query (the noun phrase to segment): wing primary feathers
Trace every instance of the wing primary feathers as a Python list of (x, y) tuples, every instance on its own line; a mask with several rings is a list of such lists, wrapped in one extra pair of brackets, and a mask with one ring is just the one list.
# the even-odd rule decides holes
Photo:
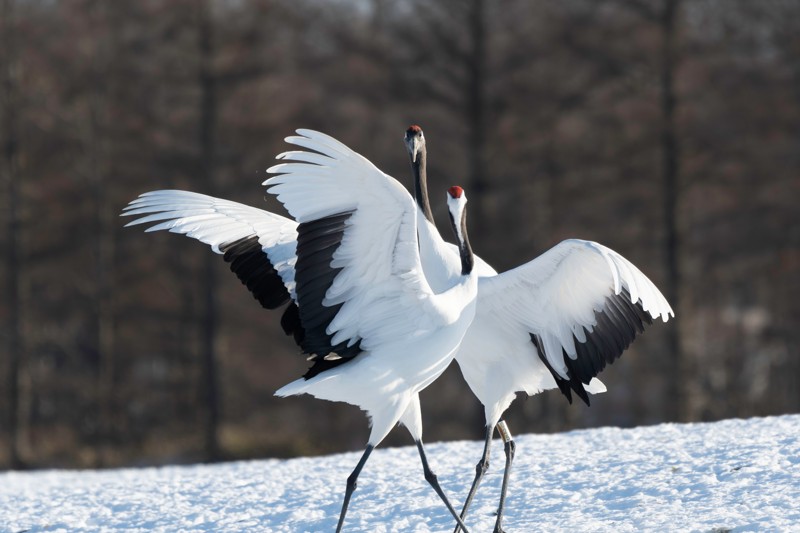
[(630, 309), (631, 304), (625, 301), (622, 297), (616, 295), (608, 299), (607, 305), (614, 308), (615, 312), (628, 327), (628, 333), (633, 339), (638, 334), (643, 332), (644, 328), (642, 323), (638, 316), (635, 312), (632, 313)]
[(561, 392), (567, 399), (570, 404), (572, 404), (572, 398), (570, 385), (569, 381), (561, 377), (553, 368), (545, 356), (545, 351), (541, 337), (533, 333), (530, 333), (531, 342), (535, 345), (539, 356), (541, 360), (548, 370), (553, 376)]
[(594, 312), (595, 324), (591, 331), (585, 329), (586, 342), (580, 342), (573, 332), (573, 338), (576, 350), (576, 358), (571, 358), (563, 348), (561, 355), (567, 369), (567, 378), (561, 377), (548, 360), (542, 339), (538, 334), (530, 333), (531, 340), (537, 349), (539, 357), (553, 377), (562, 393), (572, 404), (572, 392), (576, 394), (589, 406), (589, 397), (583, 385), (587, 384), (603, 370), (607, 364), (612, 364), (644, 329), (653, 322), (652, 317), (643, 308), (641, 302), (632, 303), (629, 291), (624, 286), (620, 292), (607, 297), (602, 310)]

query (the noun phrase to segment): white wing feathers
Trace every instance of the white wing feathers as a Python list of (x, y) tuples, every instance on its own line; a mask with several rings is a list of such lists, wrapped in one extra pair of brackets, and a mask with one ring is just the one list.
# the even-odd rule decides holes
[(294, 269), (297, 233), (297, 225), (294, 221), (266, 211), (230, 201), (192, 192), (177, 190), (159, 190), (142, 194), (123, 210), (122, 216), (146, 215), (129, 222), (126, 226), (159, 222), (145, 231), (149, 232), (163, 230), (186, 235), (209, 245), (215, 253), (222, 253), (219, 246), (252, 236), (257, 236), (262, 249), (281, 278), (291, 297), (295, 299)]
[(526, 264), (494, 277), (479, 279), (478, 307), (483, 311), (488, 310), (524, 331), (539, 336), (548, 362), (562, 378), (569, 379), (567, 365), (563, 355), (564, 351), (573, 360), (578, 357), (575, 340), (584, 343), (597, 324), (596, 312), (605, 312), (610, 297), (627, 291), (633, 304), (638, 304), (654, 319), (660, 316), (665, 323), (673, 312), (666, 300), (650, 280), (631, 263), (611, 249), (594, 242), (579, 240), (566, 240)]
[(275, 194), (295, 219), (300, 223), (318, 220), (330, 216), (351, 212), (341, 244), (333, 255), (332, 268), (341, 268), (326, 294), (323, 304), (328, 307), (344, 304), (327, 328), (327, 333), (333, 335), (332, 344), (348, 340), (361, 339), (363, 349), (421, 334), (436, 328), (441, 320), (433, 308), (432, 293), (421, 272), (416, 232), (415, 205), (410, 195), (398, 182), (378, 169), (369, 161), (329, 136), (313, 131), (300, 129), (299, 136), (287, 137), (286, 142), (317, 152), (291, 151), (277, 156), (286, 162), (271, 167), (267, 172), (279, 175), (264, 181), (269, 193)]

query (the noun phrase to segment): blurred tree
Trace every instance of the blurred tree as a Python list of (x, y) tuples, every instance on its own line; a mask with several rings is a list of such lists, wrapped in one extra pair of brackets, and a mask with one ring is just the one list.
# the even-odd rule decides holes
[[(199, 171), (198, 176), (203, 187), (212, 194), (220, 194), (215, 182), (217, 115), (217, 88), (214, 46), (214, 21), (211, 3), (206, 0), (197, 0), (198, 62), (198, 81), (200, 90), (198, 135), (200, 148)], [(203, 261), (204, 313), (200, 330), (202, 334), (202, 344), (203, 377), (201, 388), (203, 400), (202, 404), (206, 414), (205, 437), (205, 451), (207, 460), (214, 461), (220, 458), (218, 434), (220, 406), (217, 359), (217, 319), (218, 312), (216, 270), (217, 258), (210, 254), (205, 254)]]
[(115, 310), (113, 306), (114, 256), (114, 228), (117, 218), (110, 190), (115, 183), (113, 179), (116, 157), (114, 143), (116, 131), (111, 122), (111, 102), (117, 97), (115, 88), (121, 79), (111, 67), (119, 52), (117, 37), (121, 29), (120, 5), (94, 0), (88, 4), (87, 11), (92, 20), (93, 35), (89, 61), (90, 90), (87, 121), (85, 132), (86, 175), (94, 205), (93, 242), (94, 246), (95, 278), (92, 297), (95, 320), (97, 362), (95, 399), (97, 412), (95, 465), (102, 466), (110, 461), (107, 457), (111, 448), (119, 442), (116, 430), (120, 414), (117, 393), (117, 369), (115, 349)]
[(17, 43), (18, 33), (13, 0), (2, 0), (0, 18), (2, 30), (2, 61), (2, 97), (0, 101), (3, 130), (3, 181), (6, 187), (6, 273), (7, 307), (5, 311), (7, 318), (6, 330), (8, 365), (6, 380), (7, 386), (7, 425), (9, 453), (9, 465), (16, 470), (24, 466), (19, 446), (20, 438), (20, 377), (24, 346), (22, 323), (23, 314), (21, 293), (22, 279), (22, 267), (21, 252), (22, 230), (20, 211), (22, 196), (20, 191), (19, 158), (20, 143), (18, 125), (18, 115), (21, 102), (18, 96), (18, 70)]
[(685, 393), (682, 386), (685, 380), (685, 366), (680, 333), (680, 273), (679, 269), (680, 255), (680, 245), (677, 220), (680, 189), (679, 166), (680, 157), (676, 127), (676, 111), (677, 101), (675, 85), (677, 62), (676, 53), (677, 25), (679, 17), (680, 0), (664, 0), (660, 15), (662, 38), (661, 72), (662, 146), (663, 168), (663, 201), (666, 267), (667, 275), (663, 293), (677, 314), (667, 334), (668, 346), (668, 362), (665, 366), (664, 376), (668, 384), (666, 391), (667, 397), (673, 400), (666, 402), (666, 417), (670, 420), (683, 420), (687, 419)]
[(662, 202), (665, 268), (666, 272), (663, 293), (676, 312), (676, 316), (665, 336), (667, 343), (666, 356), (660, 365), (666, 387), (665, 396), (671, 400), (663, 402), (665, 419), (678, 421), (687, 419), (686, 394), (682, 386), (687, 378), (687, 370), (681, 340), (680, 323), (683, 319), (680, 310), (680, 264), (681, 244), (679, 239), (678, 208), (681, 190), (680, 169), (680, 155), (677, 126), (678, 100), (676, 86), (677, 71), (679, 64), (680, 10), (681, 0), (660, 0), (660, 5), (649, 0), (623, 0), (622, 5), (640, 16), (644, 23), (659, 30), (660, 36), (659, 54), (660, 136), (662, 187)]
[[(197, 0), (26, 2), (2, 1), (0, 109), (4, 201), (8, 201), (2, 243), (4, 345), (22, 344), (0, 364), (3, 417), (17, 425), (16, 454), (34, 466), (114, 464), (332, 452), (361, 445), (364, 428), (350, 407), (303, 398), (276, 399), (271, 391), (302, 373), (306, 363), (280, 329), (277, 316), (264, 312), (206, 247), (184, 238), (121, 229), (116, 212), (142, 191), (175, 187), (260, 204), (262, 172), (285, 146), (280, 139), (299, 126), (321, 129), (343, 140), (407, 185), (411, 182), (401, 133), (412, 122), (421, 123), (428, 137), (432, 194), (456, 182), (470, 187), (475, 250), (501, 271), (525, 262), (565, 237), (599, 239), (629, 258), (665, 290), (680, 316), (682, 364), (675, 366), (675, 323), (652, 329), (603, 375), (610, 392), (593, 398), (593, 407), (570, 406), (554, 391), (514, 405), (508, 416), (517, 431), (551, 431), (596, 424), (633, 425), (683, 417), (694, 420), (798, 410), (800, 224), (797, 220), (800, 105), (798, 3), (784, 0), (573, 0), (561, 3), (514, 0), (500, 4), (479, 0), (320, 2), (312, 0), (249, 0), (221, 3)], [(422, 395), (427, 433), (434, 440), (478, 435), (480, 411), (454, 367)], [(443, 204), (436, 202), (434, 216), (443, 217)], [(283, 212), (269, 196), (265, 207)], [(391, 442), (408, 443), (402, 431)]]

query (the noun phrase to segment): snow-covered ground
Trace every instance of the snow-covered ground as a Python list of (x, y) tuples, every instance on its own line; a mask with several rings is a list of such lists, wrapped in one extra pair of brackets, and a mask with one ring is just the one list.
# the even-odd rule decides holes
[[(517, 436), (517, 453), (504, 523), (508, 532), (555, 531), (800, 531), (800, 415), (788, 416), (687, 425), (671, 424), (631, 429), (604, 428), (549, 435)], [(8, 472), (0, 474), (0, 532), (129, 530), (134, 531), (333, 531), (338, 517), (345, 481), (361, 454), (357, 452), (327, 457), (256, 461), (209, 465), (93, 471)], [(345, 523), (345, 531), (450, 531), (454, 521), (423, 478), (415, 447), (375, 451), (362, 474)], [(446, 491), (459, 505), (466, 493), (483, 445), (477, 441), (429, 444), (428, 455)], [(495, 441), (492, 463), (466, 523), (475, 532), (491, 531), (500, 486), (503, 456), (501, 443)]]

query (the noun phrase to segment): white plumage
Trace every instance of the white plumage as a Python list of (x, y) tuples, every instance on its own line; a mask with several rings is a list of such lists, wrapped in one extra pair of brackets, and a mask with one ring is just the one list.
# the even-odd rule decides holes
[[(640, 303), (653, 319), (661, 317), (665, 322), (673, 311), (659, 291), (636, 267), (614, 251), (595, 242), (572, 239), (560, 243), (530, 262), (496, 276), (480, 278), (476, 317), (456, 356), (466, 380), (486, 408), (487, 425), (495, 425), (518, 391), (534, 394), (557, 386), (554, 376), (547, 370), (530, 338), (531, 333), (541, 337), (546, 359), (561, 378), (568, 381), (567, 359), (577, 359), (576, 343), (586, 343), (586, 337), (597, 325), (597, 314), (605, 312), (607, 299), (612, 294), (619, 295), (624, 287), (631, 294), (631, 303)], [(490, 369), (486, 372), (475, 372), (474, 367), (482, 366), (481, 360), (487, 358), (487, 350), (499, 353), (510, 371)], [(501, 342), (502, 348), (490, 346)], [(599, 391), (605, 388), (598, 383)]]
[[(605, 392), (605, 386), (595, 377), (608, 362), (613, 362), (650, 320), (660, 316), (665, 323), (674, 313), (665, 299), (649, 279), (621, 255), (598, 243), (574, 239), (562, 242), (528, 263), (500, 275), (476, 255), (476, 270), (479, 274), (476, 314), (455, 357), (470, 388), (484, 406), (487, 431), (484, 454), (476, 470), (476, 476), (462, 512), (463, 519), (488, 462), (491, 437), (497, 424), (506, 443), (506, 468), (495, 532), (500, 530), (509, 470), (514, 451), (513, 441), (501, 417), (519, 391), (531, 395), (558, 386), (571, 402), (573, 391), (589, 404), (587, 393)], [(414, 171), (421, 259), (424, 271), (434, 289), (440, 284), (446, 286), (458, 268), (459, 256), (457, 249), (442, 239), (435, 226), (427, 200), (426, 151), (424, 134), (417, 125), (407, 129), (405, 140)]]
[[(123, 216), (142, 216), (127, 225), (157, 223), (146, 231), (167, 230), (195, 238), (224, 254), (232, 269), (265, 307), (273, 309), (291, 300), (282, 322), (315, 363), (306, 375), (275, 392), (281, 396), (307, 393), (323, 399), (356, 404), (367, 412), (373, 424), (367, 449), (349, 480), (337, 531), (341, 529), (355, 481), (370, 453), (398, 421), (407, 427), (419, 449), (426, 480), (433, 486), (459, 524), (464, 525), (445, 496), (427, 462), (422, 444), (422, 427), (418, 393), (445, 370), (474, 315), (477, 276), (468, 272), (452, 278), (450, 284), (433, 291), (425, 278), (420, 262), (414, 201), (405, 189), (361, 156), (329, 136), (309, 130), (298, 130), (299, 136), (286, 138), (287, 142), (313, 151), (290, 151), (277, 157), (284, 162), (268, 170), (278, 175), (265, 182), (298, 222), (237, 203), (185, 191), (156, 191), (143, 194), (124, 210)], [(448, 204), (455, 222), (462, 219), (467, 198), (460, 194), (455, 198), (448, 195)], [(262, 252), (256, 257), (252, 252), (255, 241)], [(291, 313), (298, 308), (299, 318)]]
[[(333, 336), (332, 345), (346, 340), (350, 346), (359, 340), (364, 353), (351, 362), (307, 380), (299, 380), (279, 389), (278, 396), (306, 393), (322, 398), (359, 405), (369, 413), (373, 425), (369, 443), (376, 446), (407, 410), (418, 410), (414, 396), (442, 373), (449, 363), (474, 314), (476, 276), (458, 276), (434, 293), (422, 273), (418, 248), (414, 200), (402, 186), (367, 160), (334, 139), (314, 131), (298, 130), (299, 136), (286, 138), (287, 142), (320, 152), (287, 152), (277, 157), (285, 162), (267, 170), (278, 175), (264, 182), (271, 194), (275, 194), (297, 221), (302, 223), (352, 211), (341, 244), (334, 254), (331, 266), (340, 269), (324, 298), (325, 306), (343, 305), (325, 331)], [(420, 414), (411, 412), (408, 417), (415, 420)]]

